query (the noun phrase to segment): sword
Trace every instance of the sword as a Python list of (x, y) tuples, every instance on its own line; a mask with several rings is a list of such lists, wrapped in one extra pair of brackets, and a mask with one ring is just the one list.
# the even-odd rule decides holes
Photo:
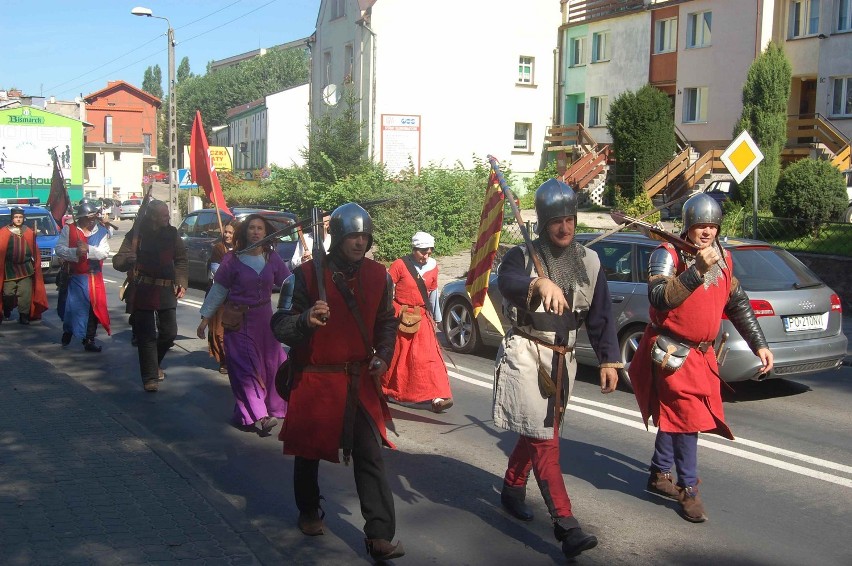
[[(324, 276), (325, 250), (323, 244), (324, 238), (323, 213), (319, 208), (315, 207), (311, 210), (312, 219), (313, 242), (312, 255), (312, 260), (314, 264), (319, 300), (327, 303), (327, 296), (325, 287)], [(322, 322), (326, 322), (328, 317), (321, 317)]]

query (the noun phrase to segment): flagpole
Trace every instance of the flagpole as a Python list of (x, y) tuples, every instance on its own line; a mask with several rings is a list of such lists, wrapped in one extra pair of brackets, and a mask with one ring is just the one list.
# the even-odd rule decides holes
[(544, 270), (537, 252), (534, 247), (525, 224), (522, 218), (520, 210), (515, 200), (515, 196), (508, 184), (499, 166), (497, 159), (491, 155), (487, 156), (492, 169), (496, 175), (501, 188), (507, 200), (508, 199), (517, 223), (525, 242), (530, 257), (532, 258), (536, 271), (540, 277), (546, 277), (546, 272)]

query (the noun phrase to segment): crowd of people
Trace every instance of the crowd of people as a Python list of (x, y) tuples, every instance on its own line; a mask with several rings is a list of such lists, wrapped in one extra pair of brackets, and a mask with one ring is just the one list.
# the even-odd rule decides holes
[[(282, 421), (278, 435), (284, 454), (294, 456), (293, 497), (299, 513), (297, 527), (308, 537), (325, 534), (319, 473), (319, 461), (351, 463), (363, 519), (366, 551), (377, 562), (398, 558), (406, 553), (396, 538), (395, 507), (384, 464), (383, 447), (394, 448), (387, 435), (390, 401), (442, 413), (454, 405), (448, 374), (436, 332), (441, 315), (437, 302), (438, 265), (434, 258), (435, 238), (424, 231), (413, 234), (410, 252), (387, 267), (366, 256), (373, 243), (373, 220), (358, 203), (345, 203), (326, 217), (322, 258), (310, 239), (303, 237), (289, 267), (273, 249), (270, 222), (256, 214), (224, 227), (210, 262), (211, 278), (196, 331), (229, 379), (235, 403), (231, 419), (234, 426), (266, 436)], [(574, 352), (577, 330), (584, 325), (598, 359), (601, 394), (615, 391), (622, 366), (606, 277), (597, 254), (574, 240), (578, 200), (569, 185), (552, 178), (536, 189), (537, 238), (505, 253), (496, 280), (504, 299), (503, 312), (511, 325), (496, 355), (492, 410), (494, 425), (518, 434), (504, 473), (500, 502), (508, 514), (524, 522), (535, 517), (526, 500), (528, 477), (533, 473), (563, 554), (570, 559), (598, 545), (596, 536), (586, 533), (574, 515), (560, 464), (560, 433), (578, 366)], [(695, 195), (684, 203), (682, 239), (692, 246), (663, 243), (650, 257), (648, 288), (652, 317), (628, 371), (644, 421), (658, 427), (647, 483), (648, 492), (678, 501), (685, 520), (702, 523), (707, 517), (698, 489), (697, 449), (698, 432), (734, 438), (724, 419), (714, 343), (723, 315), (730, 319), (760, 360), (762, 373), (772, 370), (773, 358), (744, 291), (733, 275), (732, 257), (718, 243), (723, 211), (706, 195)], [(162, 201), (150, 201), (112, 259), (116, 270), (128, 272), (129, 287), (124, 296), (134, 333), (143, 388), (155, 393), (165, 376), (160, 364), (177, 336), (176, 305), (187, 289), (187, 253)], [(111, 332), (102, 274), (110, 234), (92, 205), (83, 202), (63, 228), (56, 251), (66, 264), (62, 344), (79, 337), (87, 351), (101, 351), (93, 337), (98, 323)], [(47, 307), (37, 244), (21, 209), (12, 209), (11, 223), (0, 230), (0, 253), (4, 319), (17, 306), (21, 325), (38, 318)], [(281, 288), (277, 311), (273, 312), (271, 298), (275, 287)]]

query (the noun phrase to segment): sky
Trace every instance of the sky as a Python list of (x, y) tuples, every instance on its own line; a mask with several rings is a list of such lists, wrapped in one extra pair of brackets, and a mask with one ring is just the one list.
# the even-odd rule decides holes
[(19, 0), (4, 2), (0, 12), (0, 34), (4, 51), (0, 59), (0, 89), (18, 88), (27, 96), (55, 96), (60, 100), (73, 100), (105, 88), (109, 80), (122, 80), (141, 88), (146, 67), (158, 64), (162, 71), (164, 92), (167, 92), (168, 61), (167, 24), (165, 20), (131, 15), (131, 8), (139, 6), (151, 9), (154, 15), (166, 17), (175, 31), (175, 67), (185, 57), (189, 58), (191, 71), (196, 74), (205, 74), (207, 62), (307, 37), (314, 32), (320, 0), (39, 0), (33, 3)]

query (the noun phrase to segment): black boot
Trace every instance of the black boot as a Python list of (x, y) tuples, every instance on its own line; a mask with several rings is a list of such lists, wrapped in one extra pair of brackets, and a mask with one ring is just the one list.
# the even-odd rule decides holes
[(84, 351), (98, 353), (102, 351), (102, 347), (94, 343), (94, 339), (83, 339)]
[(524, 521), (532, 521), (534, 517), (532, 512), (525, 503), (526, 487), (522, 486), (518, 487), (510, 486), (504, 483), (501, 495), (501, 504), (507, 512), (517, 519)]
[(19, 317), (19, 324), (25, 325), (29, 325), (30, 323), (30, 316), (27, 314), (20, 314)]
[(555, 536), (562, 544), (562, 551), (566, 558), (573, 558), (585, 551), (594, 548), (598, 542), (595, 536), (586, 533), (581, 529), (577, 520), (573, 517), (562, 517), (554, 521), (554, 532)]
[(73, 336), (71, 332), (65, 331), (62, 335), (61, 339), (61, 343), (63, 347), (69, 345), (71, 341)]

